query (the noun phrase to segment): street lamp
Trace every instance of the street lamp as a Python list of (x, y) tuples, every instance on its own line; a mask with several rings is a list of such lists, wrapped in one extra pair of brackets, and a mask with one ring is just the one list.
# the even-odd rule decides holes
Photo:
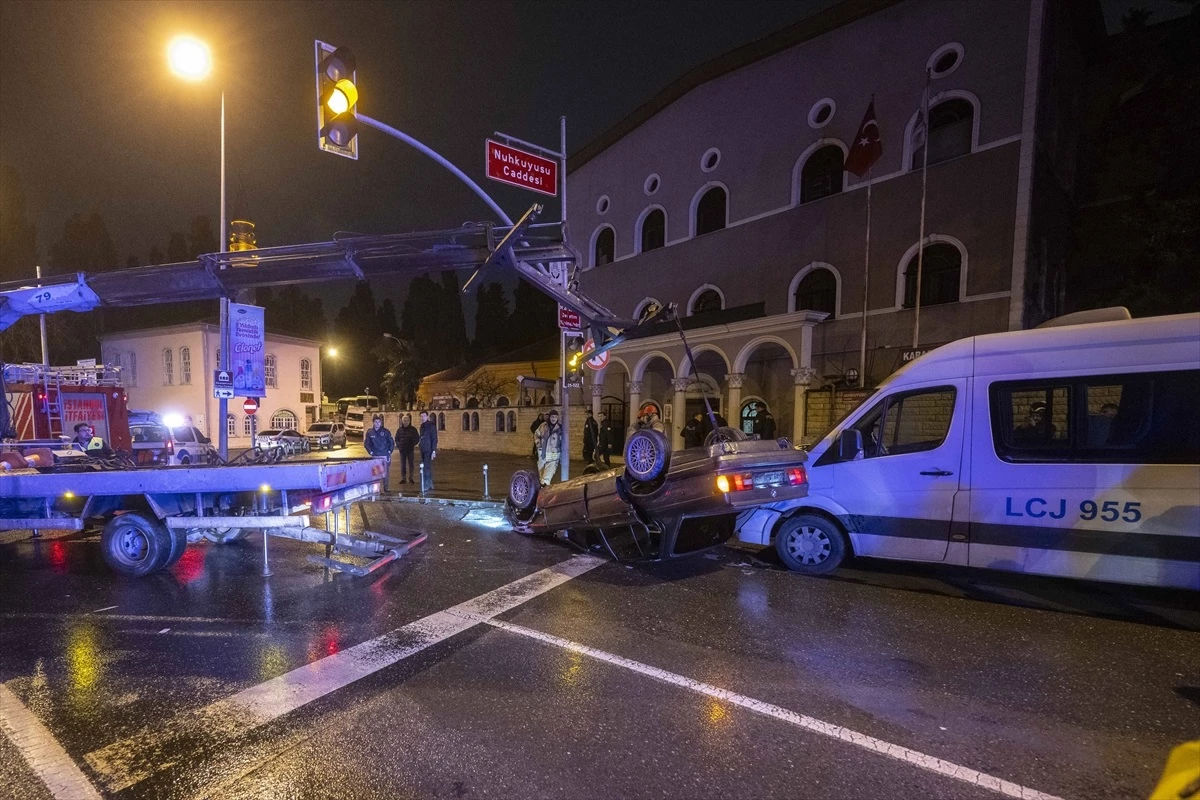
[[(170, 42), (167, 49), (168, 63), (171, 69), (177, 76), (192, 82), (201, 81), (211, 73), (212, 61), (210, 49), (205, 43), (194, 37), (184, 35), (177, 37)], [(223, 89), (221, 95), (220, 134), (220, 207), (219, 252), (224, 253), (227, 249), (226, 223), (225, 98)], [(229, 300), (223, 296), (220, 301), (220, 344), (218, 369), (228, 371), (230, 367), (228, 326)], [(222, 459), (228, 459), (228, 400), (222, 397), (218, 400), (219, 432), (219, 453)]]
[[(324, 353), (327, 359), (336, 359), (338, 355), (338, 347), (330, 346), (325, 348)], [(322, 397), (327, 397), (324, 388), (325, 369), (322, 366), (320, 378), (320, 386)]]

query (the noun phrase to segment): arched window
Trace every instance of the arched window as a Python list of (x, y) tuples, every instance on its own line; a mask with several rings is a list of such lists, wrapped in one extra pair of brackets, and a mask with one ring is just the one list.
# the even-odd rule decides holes
[(641, 304), (635, 314), (639, 322), (644, 321), (660, 310), (661, 306), (658, 301), (648, 298)]
[(267, 354), (264, 361), (265, 369), (265, 383), (267, 387), (274, 388), (278, 388), (277, 375), (277, 367), (276, 356), (273, 354)]
[[(929, 109), (929, 164), (939, 163), (971, 152), (974, 120), (974, 107), (970, 101), (959, 98), (944, 100)], [(914, 141), (911, 169), (921, 169), (923, 162), (923, 143)]]
[[(935, 242), (925, 246), (923, 262), (921, 266), (921, 306), (958, 302), (959, 297), (962, 255), (955, 245), (944, 242)], [(914, 254), (906, 265), (905, 274), (904, 308), (915, 306), (918, 262), (918, 254)]]
[(472, 409), (479, 408), (480, 406), (479, 400), (473, 396), (467, 399), (465, 404), (465, 408)]
[(719, 185), (708, 190), (701, 198), (696, 207), (695, 234), (698, 236), (726, 228), (727, 206), (727, 199), (725, 190)]
[(507, 414), (507, 428), (508, 432), (516, 432), (516, 415), (514, 411), (509, 411)]
[(471, 412), (471, 431), (479, 431), (479, 416), (478, 412)]
[(301, 390), (312, 390), (312, 365), (309, 359), (305, 358), (300, 360), (300, 372)]
[(463, 412), (461, 416), (461, 423), (462, 431), (470, 431), (470, 414), (467, 412)]
[(640, 252), (646, 252), (663, 247), (665, 243), (666, 233), (666, 222), (665, 213), (660, 209), (654, 209), (647, 214), (641, 223)]
[(704, 290), (697, 296), (692, 305), (691, 314), (698, 314), (715, 311), (720, 311), (723, 307), (723, 300), (721, 294), (715, 289), (710, 288)]
[(843, 190), (844, 157), (842, 149), (833, 143), (818, 149), (809, 156), (801, 170), (800, 203), (805, 203), (839, 193)]
[(614, 231), (610, 226), (606, 226), (598, 233), (595, 241), (593, 263), (594, 266), (599, 266), (610, 263), (614, 260), (615, 248), (615, 236)]
[(168, 348), (163, 350), (163, 384), (169, 386), (174, 384), (174, 364), (172, 351)]
[(494, 402), (495, 407), (506, 407), (510, 405), (510, 401), (508, 397), (501, 394)]
[(187, 385), (191, 383), (191, 369), (190, 348), (185, 346), (179, 349), (180, 371), (180, 384)]
[(297, 415), (287, 409), (282, 409), (275, 412), (271, 419), (271, 427), (277, 429), (293, 429), (297, 427), (298, 421)]
[(236, 423), (236, 415), (232, 413), (227, 415), (227, 436), (232, 437), (236, 437), (236, 432), (237, 428)]
[(795, 292), (795, 310), (809, 310), (827, 312), (832, 319), (836, 313), (837, 289), (836, 277), (832, 271), (822, 268), (814, 269), (802, 278)]
[(437, 425), (439, 431), (445, 431), (446, 429), (445, 415), (442, 411), (437, 414)]
[(501, 411), (497, 411), (495, 415), (495, 432), (505, 432), (505, 414)]
[(253, 415), (247, 415), (243, 417), (243, 436), (248, 437), (252, 436), (253, 424)]

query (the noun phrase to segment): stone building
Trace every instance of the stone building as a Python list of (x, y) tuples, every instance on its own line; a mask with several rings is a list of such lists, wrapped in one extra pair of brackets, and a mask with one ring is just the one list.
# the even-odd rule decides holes
[[(808, 441), (825, 431), (861, 369), (868, 388), (921, 351), (964, 336), (1027, 327), (1057, 314), (1069, 231), (1079, 93), (1087, 52), (1104, 33), (1098, 4), (1039, 0), (995, 4), (989, 0), (850, 0), (694, 68), (572, 156), (568, 163), (570, 239), (583, 256), (579, 287), (620, 315), (642, 319), (653, 307), (676, 303), (696, 359), (692, 364), (672, 323), (615, 348), (592, 402), (618, 397), (627, 411), (649, 402), (659, 406), (675, 435), (707, 395), (733, 425), (751, 426), (758, 402), (772, 410), (780, 434)], [(867, 184), (842, 168), (872, 98), (884, 153), (871, 172), (870, 262), (866, 267)], [(928, 87), (929, 120), (925, 236), (919, 233), (925, 144), (918, 135), (922, 96)], [(917, 261), (923, 249), (918, 338)], [(859, 363), (865, 305), (867, 357)]]

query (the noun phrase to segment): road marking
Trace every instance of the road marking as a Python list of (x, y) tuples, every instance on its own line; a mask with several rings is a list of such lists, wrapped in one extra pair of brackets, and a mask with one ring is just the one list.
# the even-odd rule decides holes
[(17, 748), (29, 766), (57, 800), (100, 800), (100, 794), (66, 753), (50, 733), (7, 686), (0, 684), (0, 729)]
[(1022, 800), (1062, 800), (1055, 796), (898, 745), (762, 701), (566, 639), (500, 620), (488, 619), (485, 624), (516, 634), (527, 637), (639, 673), (663, 682), (699, 693), (856, 746), (878, 754), (899, 760), (925, 770)]
[(199, 709), (192, 710), (87, 754), (84, 758), (102, 778), (103, 787), (113, 792), (121, 791), (174, 764), (171, 758), (201, 746), (211, 747), (233, 739), (290, 712), (518, 606), (606, 562), (603, 558), (580, 555), (512, 582), (443, 611), (437, 612), (380, 636), (298, 668)]
[(114, 609), (119, 607), (116, 604), (111, 606), (105, 607), (89, 612), (94, 614)]

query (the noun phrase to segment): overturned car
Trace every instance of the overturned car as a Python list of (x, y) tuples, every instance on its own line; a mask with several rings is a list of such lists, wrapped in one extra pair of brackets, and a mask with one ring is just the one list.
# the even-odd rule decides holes
[(514, 528), (521, 533), (555, 535), (590, 551), (606, 552), (614, 558), (664, 559), (698, 552), (722, 543), (732, 536), (738, 514), (759, 504), (801, 498), (807, 495), (806, 452), (793, 448), (788, 439), (747, 440), (739, 430), (722, 428), (702, 447), (672, 452), (663, 433), (650, 429), (633, 432), (625, 445), (625, 466), (542, 487), (535, 472), (521, 469), (512, 476), (505, 511)]

